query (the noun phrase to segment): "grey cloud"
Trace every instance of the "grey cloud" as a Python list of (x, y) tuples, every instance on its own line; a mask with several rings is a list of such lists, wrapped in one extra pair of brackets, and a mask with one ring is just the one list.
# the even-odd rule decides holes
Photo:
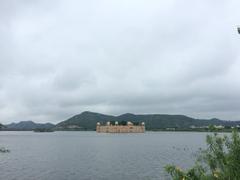
[(236, 27), (240, 22), (239, 4), (236, 0), (224, 1), (193, 1), (187, 0), (183, 2), (174, 0), (166, 1), (90, 1), (86, 2), (73, 0), (67, 1), (12, 0), (0, 2), (0, 115), (2, 124), (17, 120), (30, 119), (41, 122), (58, 122), (73, 115), (85, 110), (95, 111), (112, 114), (118, 114), (127, 112), (140, 113), (159, 113), (184, 114), (199, 118), (207, 118), (216, 117), (229, 120), (240, 120), (239, 108), (240, 92), (239, 70), (240, 64), (240, 37), (236, 31)]

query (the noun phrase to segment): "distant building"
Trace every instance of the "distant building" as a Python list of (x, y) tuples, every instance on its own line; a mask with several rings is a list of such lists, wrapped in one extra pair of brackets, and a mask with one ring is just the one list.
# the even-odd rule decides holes
[(145, 124), (143, 121), (141, 124), (135, 125), (131, 122), (128, 121), (124, 126), (123, 123), (118, 123), (117, 121), (113, 124), (112, 124), (109, 122), (108, 121), (105, 125), (101, 125), (100, 122), (97, 123), (96, 128), (96, 132), (101, 133), (144, 133), (145, 131)]
[(214, 127), (217, 129), (224, 129), (224, 126), (220, 125), (215, 125)]

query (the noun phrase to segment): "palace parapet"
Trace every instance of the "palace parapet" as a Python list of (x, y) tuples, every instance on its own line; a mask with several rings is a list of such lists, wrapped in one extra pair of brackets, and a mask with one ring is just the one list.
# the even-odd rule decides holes
[(118, 123), (118, 121), (114, 122), (108, 122), (104, 125), (100, 125), (102, 124), (99, 122), (97, 123), (96, 128), (96, 132), (101, 133), (144, 133), (145, 131), (145, 123), (143, 122), (139, 124), (134, 124), (131, 122), (130, 121), (126, 122), (125, 121)]

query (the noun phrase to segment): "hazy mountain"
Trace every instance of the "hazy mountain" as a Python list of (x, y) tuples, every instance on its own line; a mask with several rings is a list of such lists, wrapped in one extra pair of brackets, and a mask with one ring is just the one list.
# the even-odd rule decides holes
[(49, 123), (36, 123), (32, 121), (22, 121), (18, 123), (13, 123), (5, 125), (7, 130), (33, 130), (39, 128), (49, 129), (54, 127), (56, 125)]
[(96, 123), (99, 122), (105, 122), (114, 120), (117, 117), (113, 116), (96, 113), (86, 111), (82, 113), (74, 116), (70, 118), (65, 121), (61, 122), (58, 124), (56, 126), (57, 129), (75, 129), (90, 130), (94, 130), (96, 127)]
[(87, 111), (80, 114), (74, 116), (56, 125), (56, 129), (69, 129), (74, 128), (72, 129), (87, 130), (94, 130), (96, 127), (96, 123), (98, 122), (105, 123), (108, 121), (124, 121), (141, 122), (145, 122), (147, 130), (151, 130), (158, 129), (175, 127), (180, 128), (188, 128), (191, 126), (207, 126), (212, 124), (215, 125), (234, 126), (240, 124), (240, 121), (225, 121), (214, 118), (215, 119), (205, 120), (195, 119), (187, 116), (181, 115), (154, 114), (150, 114), (138, 115), (128, 113), (118, 116), (114, 116), (97, 113)]
[(181, 115), (156, 114), (149, 114), (137, 115), (129, 113), (123, 114), (119, 116), (115, 116), (102, 114), (93, 112), (86, 111), (82, 113), (74, 116), (66, 120), (61, 122), (56, 125), (49, 123), (36, 123), (32, 121), (22, 121), (18, 123), (14, 123), (8, 124), (3, 126), (2, 130), (32, 130), (41, 128), (48, 129), (54, 128), (57, 130), (95, 130), (97, 121), (104, 124), (108, 121), (129, 121), (138, 123), (145, 122), (147, 130), (155, 130), (169, 128), (188, 128), (191, 126), (197, 126), (197, 127), (201, 126), (216, 125), (233, 126), (240, 125), (240, 121), (228, 121), (220, 120), (215, 118), (207, 120), (206, 119), (200, 120), (202, 119), (195, 119), (187, 116)]
[(6, 128), (3, 124), (0, 123), (0, 130)]

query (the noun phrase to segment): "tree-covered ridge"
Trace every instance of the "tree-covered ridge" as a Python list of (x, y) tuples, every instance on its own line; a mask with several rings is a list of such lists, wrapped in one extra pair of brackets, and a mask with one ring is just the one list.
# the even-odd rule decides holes
[(5, 130), (32, 130), (42, 128), (46, 129), (50, 129), (54, 127), (56, 125), (49, 123), (36, 123), (32, 121), (21, 121), (17, 123), (13, 123), (5, 125)]
[(196, 127), (203, 126), (215, 125), (234, 126), (240, 124), (240, 122), (238, 121), (224, 121), (216, 119), (206, 120), (195, 119), (187, 116), (181, 115), (154, 114), (150, 114), (138, 115), (128, 113), (117, 116), (108, 115), (97, 113), (87, 111), (80, 114), (74, 116), (56, 125), (56, 128), (61, 129), (63, 129), (69, 127), (73, 127), (77, 128), (81, 130), (94, 130), (96, 127), (96, 123), (99, 122), (103, 124), (104, 124), (108, 121), (119, 121), (117, 122), (126, 121), (130, 121), (134, 123), (138, 123), (145, 122), (146, 129), (149, 130), (157, 130), (167, 128), (188, 128), (191, 126), (198, 126)]
[(0, 123), (0, 129), (2, 129), (6, 127), (4, 125)]

